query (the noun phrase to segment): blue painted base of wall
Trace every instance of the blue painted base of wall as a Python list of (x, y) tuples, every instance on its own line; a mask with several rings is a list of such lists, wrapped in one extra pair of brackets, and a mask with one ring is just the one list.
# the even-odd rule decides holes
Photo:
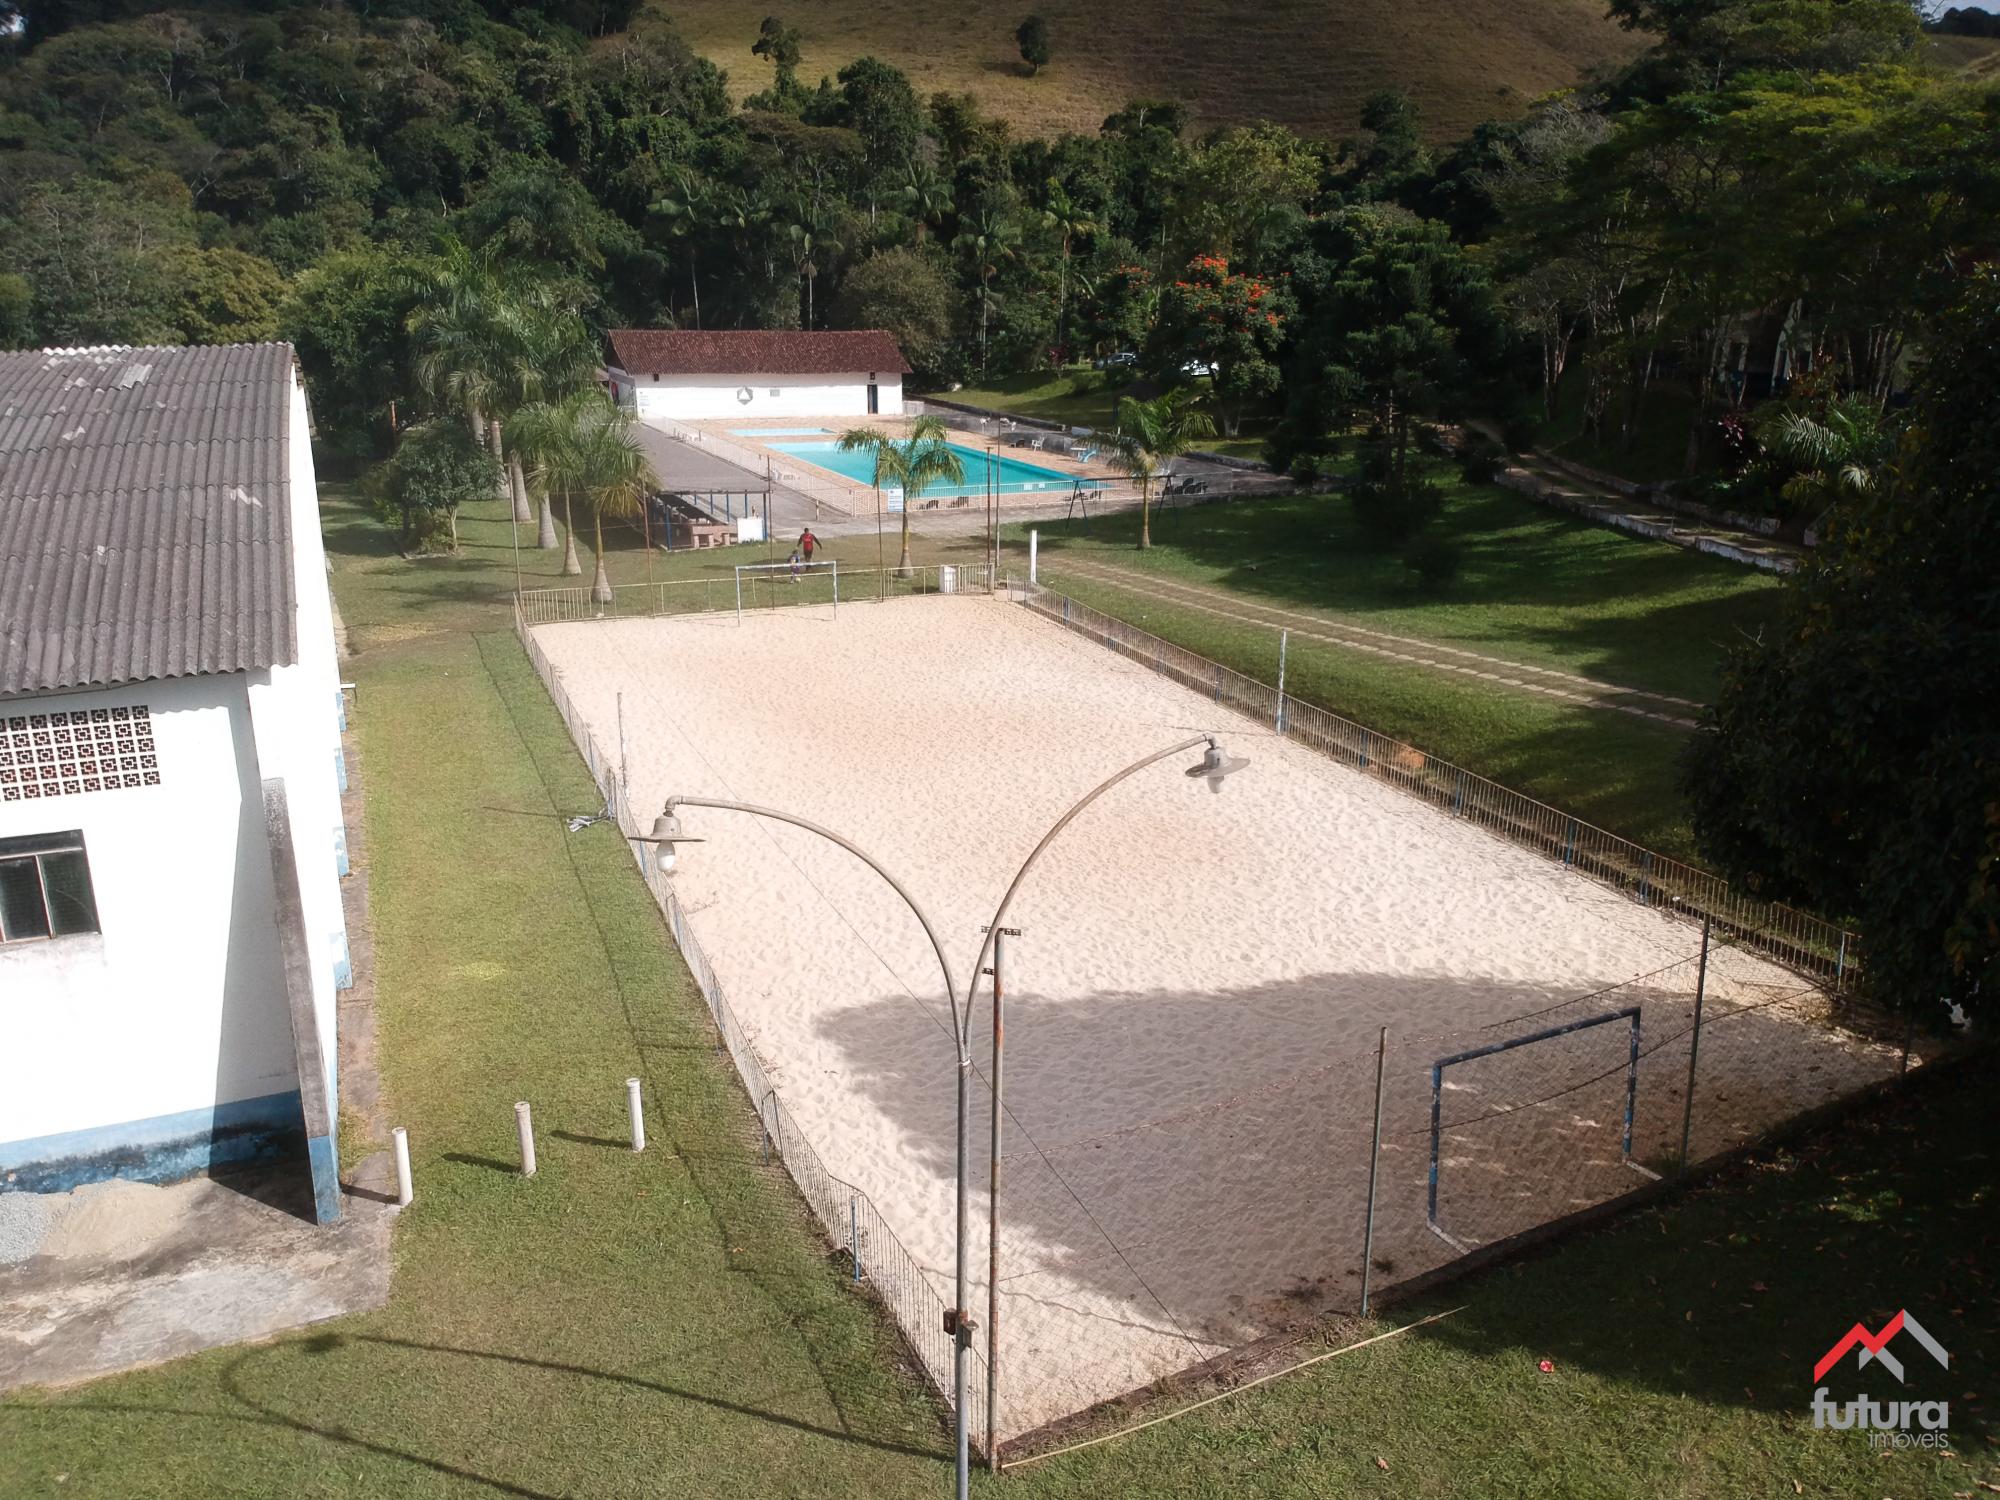
[(306, 1148), (300, 1092), (295, 1090), (168, 1115), (0, 1144), (0, 1192), (63, 1192), (88, 1184), (117, 1178), (162, 1184), (229, 1167), (305, 1156)]

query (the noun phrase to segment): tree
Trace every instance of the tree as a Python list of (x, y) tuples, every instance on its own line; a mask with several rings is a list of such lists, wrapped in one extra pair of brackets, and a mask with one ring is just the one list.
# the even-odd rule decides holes
[(268, 341), (276, 336), (279, 307), (286, 291), (283, 279), (269, 260), (227, 247), (188, 251), (177, 259), (180, 278), (171, 315), (183, 341), (202, 344)]
[(797, 71), (802, 58), (802, 34), (798, 28), (785, 24), (778, 16), (767, 16), (761, 21), (758, 37), (751, 47), (753, 55), (768, 59), (774, 66), (773, 88), (766, 94), (745, 102), (746, 108), (753, 106), (796, 114), (803, 105), (806, 95), (797, 78)]
[(1031, 76), (1038, 75), (1041, 68), (1047, 65), (1051, 58), (1050, 30), (1046, 20), (1038, 15), (1030, 15), (1018, 27), (1015, 35), (1021, 58), (1028, 64)]
[(405, 263), (394, 254), (372, 247), (332, 254), (295, 281), (278, 313), (280, 334), (294, 345), (311, 391), (315, 418), (330, 437), (367, 455), (380, 452), (392, 430), (386, 416), (396, 393), (396, 382), (384, 375), (407, 368), (406, 320), (417, 290)]
[(1060, 247), (1058, 278), (1057, 341), (1066, 354), (1068, 347), (1068, 299), (1070, 266), (1074, 241), (1097, 234), (1099, 225), (1059, 179), (1051, 178), (1047, 184), (1047, 198), (1042, 217), (1045, 227), (1057, 237)]
[(1286, 422), (1290, 441), (1309, 448), (1311, 440), (1365, 416), (1385, 454), (1383, 481), (1396, 495), (1412, 492), (1407, 463), (1417, 420), (1445, 416), (1485, 391), (1504, 370), (1511, 347), (1506, 323), (1483, 273), (1438, 223), (1405, 219), (1378, 209), (1353, 210), (1330, 229), (1336, 239), (1326, 259), (1303, 268), (1296, 284), (1302, 307)]
[(399, 513), (404, 546), (432, 546), (439, 517), (445, 521), (450, 552), (458, 552), (457, 515), (462, 504), (491, 497), (498, 481), (498, 466), (491, 452), (457, 420), (434, 419), (409, 428), (377, 478), (385, 502)]
[(606, 604), (613, 600), (605, 559), (602, 520), (627, 518), (640, 513), (647, 491), (658, 481), (633, 431), (633, 419), (593, 386), (576, 390), (559, 400), (539, 402), (523, 408), (514, 419), (515, 441), (525, 455), (539, 487), (562, 501), (565, 536), (564, 574), (581, 575), (574, 547), (573, 504), (583, 502), (593, 515), (596, 562), (592, 586), (593, 601)]
[(1787, 585), (1780, 627), (1731, 653), (1719, 699), (1703, 716), (1683, 761), (1696, 837), (1726, 874), (1759, 894), (1858, 921), (1865, 945), (1864, 981), (1878, 1000), (1941, 1024), (1940, 1003), (1989, 1008), (2000, 977), (2000, 705), (1981, 666), (2000, 658), (2000, 528), (1992, 524), (2000, 498), (2000, 272), (1990, 267), (1970, 279), (1959, 304), (1932, 329), (1914, 391), (1911, 423), (1892, 481), (1841, 501), (1822, 544)]
[(920, 371), (936, 371), (943, 357), (953, 328), (953, 288), (932, 260), (910, 248), (898, 247), (877, 252), (845, 273), (834, 311), (835, 324), (846, 329), (888, 329), (912, 364)]
[(1211, 368), (1211, 393), (1228, 437), (1237, 435), (1246, 406), (1275, 392), (1280, 380), (1275, 359), (1293, 304), (1282, 284), (1231, 273), (1227, 260), (1202, 255), (1190, 262), (1181, 278), (1162, 289), (1149, 348), (1156, 371), (1164, 380), (1178, 379), (1190, 363)]
[(1207, 414), (1196, 408), (1194, 392), (1182, 386), (1149, 400), (1121, 397), (1115, 412), (1116, 427), (1109, 439), (1109, 462), (1138, 481), (1141, 491), (1141, 531), (1138, 546), (1143, 549), (1151, 548), (1149, 499), (1151, 484), (1173, 458), (1189, 450), (1197, 441), (1214, 436), (1214, 424)]
[(910, 543), (910, 511), (923, 489), (936, 482), (963, 485), (965, 478), (963, 463), (948, 441), (948, 430), (941, 418), (926, 415), (914, 421), (908, 439), (899, 442), (885, 431), (858, 427), (844, 432), (838, 440), (839, 450), (868, 452), (872, 461), (871, 480), (876, 492), (879, 525), (884, 486), (901, 490), (901, 551), (897, 573), (907, 577), (912, 571)]
[(976, 280), (980, 319), (980, 370), (986, 372), (991, 308), (997, 300), (992, 287), (993, 280), (1003, 265), (1014, 258), (1020, 238), (1019, 227), (990, 205), (964, 220), (953, 245), (967, 260)]

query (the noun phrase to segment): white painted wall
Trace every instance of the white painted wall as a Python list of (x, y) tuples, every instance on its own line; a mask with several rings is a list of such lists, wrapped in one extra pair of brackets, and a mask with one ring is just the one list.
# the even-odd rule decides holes
[(297, 1083), (260, 783), (269, 775), (286, 780), (329, 1102), (336, 1101), (335, 958), (346, 946), (335, 847), (342, 833), (337, 776), (338, 669), (304, 394), (293, 374), (290, 395), (290, 478), (299, 661), (266, 671), (135, 683), (97, 691), (0, 700), (0, 715), (143, 704), (149, 705), (162, 784), (0, 804), (0, 836), (83, 831), (102, 932), (0, 948), (0, 1144), (153, 1118), (293, 1090)]
[(337, 776), (339, 692), (331, 605), (304, 391), (294, 370), (290, 378), (289, 468), (298, 661), (250, 675), (248, 698), (261, 777), (285, 780), (314, 985), (314, 1000), (330, 1107), (337, 1115), (336, 958), (346, 950), (336, 847), (344, 837)]
[(0, 714), (148, 704), (162, 784), (0, 804), (0, 837), (82, 830), (102, 929), (99, 935), (0, 946), (0, 1011), (5, 1017), (5, 1045), (0, 1047), (0, 1143), (140, 1120), (294, 1089), (296, 1082), (245, 678), (211, 676), (127, 685), (95, 692), (0, 700)]
[[(897, 372), (858, 372), (818, 376), (747, 374), (740, 376), (692, 375), (632, 375), (620, 369), (607, 370), (621, 402), (641, 417), (662, 416), (687, 420), (742, 418), (751, 422), (783, 417), (866, 416), (868, 384), (878, 385), (878, 415), (895, 416), (903, 413), (902, 376)], [(748, 402), (741, 398), (745, 389), (751, 394)]]

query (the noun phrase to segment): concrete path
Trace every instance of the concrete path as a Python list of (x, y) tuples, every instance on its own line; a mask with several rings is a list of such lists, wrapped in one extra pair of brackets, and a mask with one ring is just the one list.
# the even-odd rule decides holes
[(1561, 670), (1527, 665), (1473, 651), (1336, 621), (1318, 615), (1250, 602), (1238, 595), (1052, 554), (1040, 568), (1046, 582), (1066, 573), (1218, 617), (1289, 632), (1300, 637), (1432, 670), (1465, 676), (1499, 686), (1592, 707), (1613, 710), (1683, 728), (1694, 728), (1693, 712), (1701, 706), (1692, 700), (1625, 687)]
[[(13, 1263), (0, 1264), (0, 1392), (23, 1385), (64, 1385), (380, 1306), (388, 1299), (393, 1192), (357, 1184), (347, 1188), (339, 1221), (325, 1228), (311, 1222), (312, 1196), (299, 1167), (292, 1165), (220, 1179), (199, 1178), (164, 1188), (114, 1179), (64, 1194), (0, 1194), (0, 1239)], [(363, 1181), (386, 1174), (387, 1155), (364, 1165)]]

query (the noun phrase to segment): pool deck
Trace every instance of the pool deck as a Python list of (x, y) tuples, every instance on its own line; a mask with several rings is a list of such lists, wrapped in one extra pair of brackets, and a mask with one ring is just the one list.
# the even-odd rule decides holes
[[(872, 514), (876, 502), (872, 487), (815, 464), (811, 458), (787, 451), (783, 445), (814, 441), (813, 434), (798, 432), (810, 419), (796, 418), (758, 426), (739, 419), (692, 422), (686, 424), (777, 464), (810, 470), (810, 475), (842, 490), (852, 502), (846, 507), (854, 515)], [(1130, 480), (1102, 459), (1080, 464), (1063, 452), (1013, 446), (1003, 439), (996, 447), (1001, 455), (1046, 469), (1065, 480), (1097, 480), (1109, 486), (1130, 487)], [(915, 417), (879, 417), (857, 420), (832, 418), (822, 422), (829, 442), (851, 427), (864, 426), (902, 439), (909, 436)], [(1066, 500), (1069, 492), (1058, 485), (1048, 489), (1004, 492), (998, 497), (1002, 510), (1045, 507), (1052, 501)], [(985, 499), (974, 476), (968, 475), (969, 501), (942, 496), (923, 499), (912, 506), (912, 516), (928, 511), (979, 508)], [(971, 434), (951, 432), (947, 438), (964, 449), (983, 450), (989, 443)], [(1024, 429), (1020, 438), (1042, 436)], [(1086, 440), (1073, 440), (1081, 447), (1090, 445)]]

